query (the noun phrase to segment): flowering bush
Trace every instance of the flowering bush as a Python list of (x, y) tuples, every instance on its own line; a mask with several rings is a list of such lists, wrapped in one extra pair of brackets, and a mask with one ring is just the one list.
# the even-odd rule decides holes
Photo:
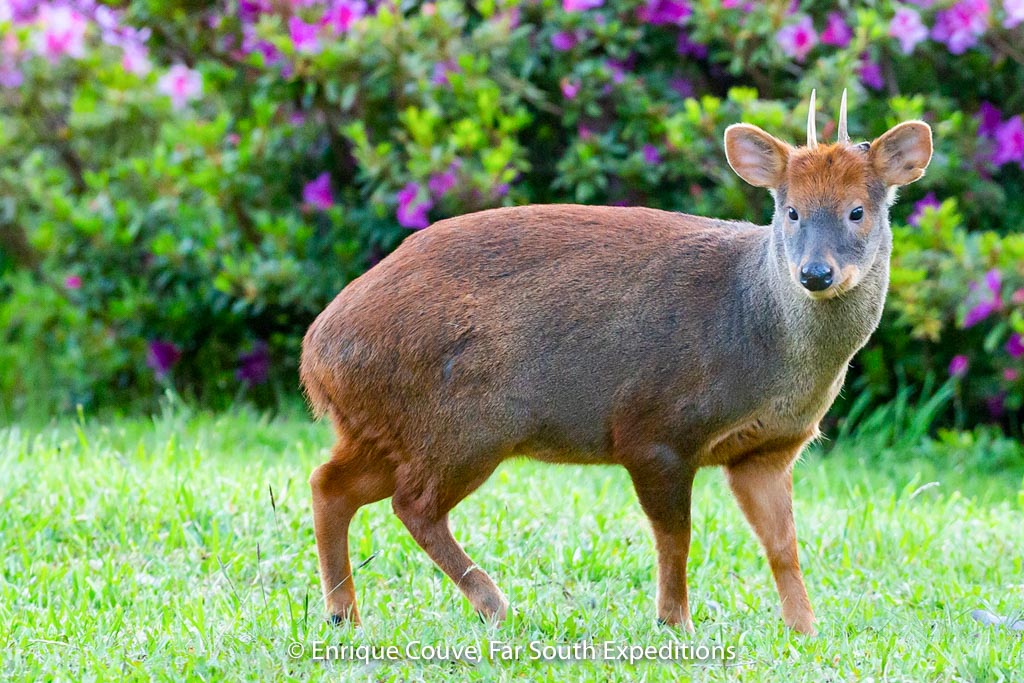
[[(223, 0), (213, 3), (143, 0), (116, 6), (90, 0), (0, 0), (0, 388), (6, 405), (75, 405), (149, 399), (169, 385), (215, 403), (244, 393), (263, 401), (295, 390), (294, 366), (303, 329), (335, 292), (416, 230), (447, 216), (499, 205), (563, 201), (642, 205), (725, 217), (768, 218), (770, 198), (737, 180), (725, 163), (720, 139), (725, 125), (744, 119), (799, 142), (812, 86), (833, 111), (844, 86), (851, 89), (850, 131), (867, 140), (901, 119), (924, 116), (936, 130), (936, 155), (929, 173), (893, 211), (898, 235), (891, 302), (883, 328), (859, 363), (853, 385), (885, 398), (898, 371), (915, 380), (951, 372), (959, 379), (961, 418), (997, 418), (1012, 426), (1021, 406), (1022, 262), (1019, 228), (1024, 222), (1024, 96), (1018, 86), (1024, 76), (1024, 2), (980, 0), (854, 3), (651, 0), (482, 0), (478, 3), (347, 0)], [(823, 117), (823, 136), (835, 134), (833, 116)]]

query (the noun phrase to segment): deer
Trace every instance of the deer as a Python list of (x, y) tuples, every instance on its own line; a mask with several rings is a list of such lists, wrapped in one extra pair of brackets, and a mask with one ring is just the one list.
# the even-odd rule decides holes
[(848, 134), (846, 91), (841, 98), (837, 143), (817, 142), (814, 91), (808, 110), (806, 147), (791, 146), (754, 125), (739, 123), (724, 129), (726, 161), (740, 178), (774, 196), (774, 217), (767, 226), (636, 207), (529, 205), (499, 208), (448, 218), (408, 237), (393, 253), (346, 286), (310, 325), (301, 345), (300, 380), (315, 417), (329, 417), (337, 437), (328, 459), (310, 477), (314, 531), (326, 610), (332, 623), (360, 624), (348, 547), (349, 522), (360, 507), (390, 497), (393, 511), (426, 554), (459, 588), (479, 615), (497, 624), (506, 618), (510, 602), (485, 571), (474, 563), (451, 534), (448, 513), (508, 459), (523, 456), (547, 462), (624, 466), (652, 530), (657, 561), (656, 615), (660, 622), (693, 632), (686, 576), (691, 533), (691, 490), (697, 469), (718, 466), (765, 553), (778, 591), (784, 624), (799, 633), (815, 635), (816, 622), (801, 572), (793, 512), (793, 466), (807, 444), (820, 435), (820, 422), (842, 388), (849, 363), (879, 324), (888, 285), (892, 235), (888, 214), (898, 188), (922, 178), (933, 154), (931, 128), (923, 121), (904, 121), (871, 142), (852, 143)]

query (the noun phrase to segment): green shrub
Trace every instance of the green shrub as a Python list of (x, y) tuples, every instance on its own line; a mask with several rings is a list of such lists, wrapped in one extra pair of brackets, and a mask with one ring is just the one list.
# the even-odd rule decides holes
[[(652, 0), (508, 0), (364, 3), (360, 0), (236, 0), (211, 4), (141, 0), (116, 10), (93, 2), (19, 2), (0, 6), (0, 393), (7, 408), (152, 403), (168, 386), (215, 405), (243, 394), (264, 402), (294, 392), (299, 339), (311, 319), (342, 286), (431, 220), (497, 205), (566, 201), (630, 204), (761, 221), (771, 214), (768, 194), (743, 185), (726, 164), (720, 143), (724, 126), (743, 119), (800, 142), (809, 91), (816, 86), (825, 111), (834, 111), (843, 88), (851, 89), (850, 128), (867, 140), (901, 119), (925, 117), (936, 131), (936, 154), (928, 174), (894, 210), (897, 241), (891, 300), (882, 330), (859, 360), (848, 397), (891, 398), (899, 372), (915, 386), (956, 366), (958, 418), (963, 423), (996, 416), (1011, 428), (1021, 412), (1022, 254), (1024, 134), (1019, 4), (963, 0), (927, 8), (884, 1), (837, 12), (831, 3)], [(990, 313), (968, 327), (965, 315), (984, 303), (991, 293)], [(911, 212), (926, 193), (939, 197), (940, 210)], [(824, 116), (823, 136), (835, 135), (832, 116)], [(999, 274), (998, 306), (990, 286), (993, 270)]]

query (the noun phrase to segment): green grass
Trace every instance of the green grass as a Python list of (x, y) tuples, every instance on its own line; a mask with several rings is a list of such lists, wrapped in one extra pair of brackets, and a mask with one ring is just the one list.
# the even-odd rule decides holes
[[(797, 466), (795, 504), (801, 558), (822, 634), (810, 640), (783, 629), (768, 567), (718, 471), (701, 472), (696, 485), (689, 578), (697, 634), (690, 637), (654, 623), (654, 551), (644, 518), (623, 470), (557, 466), (521, 461), (507, 463), (452, 514), (455, 534), (509, 596), (516, 613), (499, 629), (480, 622), (457, 590), (413, 543), (384, 501), (362, 510), (351, 528), (357, 581), (363, 628), (330, 628), (323, 619), (306, 478), (330, 446), (330, 430), (297, 412), (271, 420), (246, 411), (211, 416), (178, 409), (154, 419), (71, 420), (41, 429), (0, 429), (0, 678), (7, 680), (559, 680), (682, 680), (1012, 680), (1024, 659), (1023, 634), (981, 625), (969, 616), (977, 608), (1020, 618), (1024, 609), (1024, 495), (1019, 467), (984, 473), (986, 441), (958, 441), (883, 451), (877, 443), (848, 436), (827, 457), (812, 452)], [(462, 647), (491, 640), (526, 647), (520, 661), (359, 663), (314, 661), (308, 653), (315, 642), (404, 647), (411, 642)], [(677, 643), (735, 647), (736, 658), (727, 662), (541, 662), (525, 659), (530, 641), (552, 644), (607, 641), (644, 647)], [(299, 643), (306, 654), (289, 658), (290, 644)]]

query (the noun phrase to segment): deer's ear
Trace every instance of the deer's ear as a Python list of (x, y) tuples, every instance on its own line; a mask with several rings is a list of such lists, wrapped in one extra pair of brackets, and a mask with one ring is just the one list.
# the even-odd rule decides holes
[(728, 127), (725, 132), (725, 149), (728, 162), (734, 171), (745, 181), (756, 187), (776, 188), (783, 184), (790, 150), (789, 146), (756, 126), (748, 124), (735, 124)]
[(923, 176), (931, 158), (933, 149), (931, 130), (927, 123), (919, 121), (911, 121), (897, 125), (885, 133), (871, 144), (869, 153), (872, 166), (880, 178), (889, 186), (901, 186), (914, 182)]

